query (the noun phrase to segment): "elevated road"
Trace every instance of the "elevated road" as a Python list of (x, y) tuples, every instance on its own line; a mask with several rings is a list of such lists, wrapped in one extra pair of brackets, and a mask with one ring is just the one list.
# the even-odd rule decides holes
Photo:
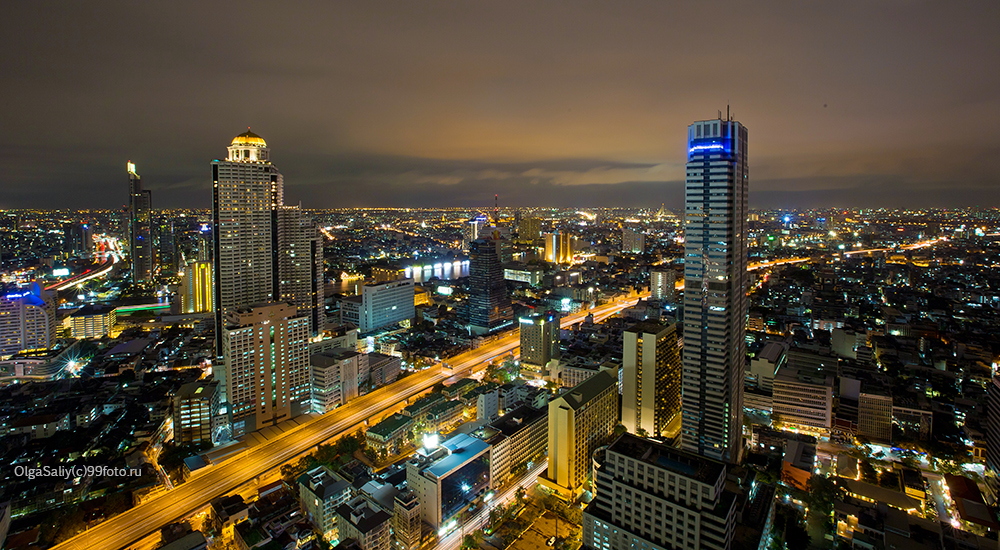
[[(410, 398), (451, 377), (468, 373), (478, 366), (519, 347), (519, 336), (515, 333), (449, 360), (454, 368), (446, 370), (436, 367), (423, 370), (357, 399), (347, 405), (320, 417), (263, 444), (249, 449), (239, 456), (213, 466), (188, 481), (98, 525), (55, 547), (60, 550), (88, 550), (98, 548), (124, 548), (168, 524), (192, 514), (213, 499), (235, 490), (242, 484), (307, 452), (314, 447), (343, 433), (366, 419), (373, 418), (397, 403)], [(564, 327), (580, 322), (588, 314), (592, 313), (598, 319), (606, 318), (633, 304), (644, 294), (567, 316), (561, 321)]]

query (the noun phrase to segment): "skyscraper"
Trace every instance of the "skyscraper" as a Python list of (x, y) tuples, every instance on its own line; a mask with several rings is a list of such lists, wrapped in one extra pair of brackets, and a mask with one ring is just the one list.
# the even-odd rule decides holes
[(197, 313), (214, 311), (212, 276), (213, 267), (210, 261), (193, 261), (188, 263), (184, 270), (181, 278), (180, 299), (180, 313)]
[(248, 131), (233, 138), (226, 161), (213, 160), (213, 200), (214, 262), (217, 350), (222, 351), (222, 335), (227, 313), (237, 309), (270, 302), (276, 297), (274, 255), (277, 237), (274, 227), (274, 210), (283, 203), (283, 179), (276, 167), (270, 162), (268, 147), (262, 137)]
[(56, 339), (57, 325), (57, 316), (55, 296), (44, 290), (36, 281), (27, 287), (0, 295), (0, 360), (24, 350), (33, 349), (48, 349)]
[(522, 317), (519, 321), (520, 349), (520, 357), (522, 368), (522, 373), (527, 377), (552, 379), (556, 373), (550, 369), (553, 360), (558, 360), (560, 353), (560, 318), (554, 311)]
[(469, 251), (472, 242), (484, 236), (483, 232), (489, 225), (489, 219), (486, 214), (480, 213), (475, 217), (467, 221), (463, 227), (463, 242), (462, 247), (463, 251)]
[(549, 262), (562, 264), (571, 262), (573, 255), (573, 248), (572, 235), (567, 232), (557, 232), (544, 235), (545, 260)]
[(153, 244), (151, 226), (151, 192), (142, 188), (141, 177), (137, 174), (135, 164), (128, 162), (127, 166), (129, 178), (129, 213), (128, 217), (130, 254), (132, 282), (136, 284), (150, 281), (153, 271)]
[(483, 334), (493, 332), (511, 324), (513, 317), (512, 303), (507, 292), (501, 260), (501, 245), (499, 240), (487, 239), (476, 239), (470, 245), (469, 323), (471, 331), (476, 334)]
[(630, 433), (655, 437), (675, 437), (679, 431), (680, 425), (681, 391), (680, 383), (681, 373), (680, 348), (676, 324), (663, 325), (653, 322), (640, 322), (630, 327), (623, 332), (622, 389), (622, 423)]
[(737, 121), (720, 119), (696, 122), (688, 127), (688, 159), (686, 171), (683, 351), (682, 414), (682, 447), (688, 451), (726, 462), (739, 463), (742, 447), (742, 392), (746, 351), (745, 326), (748, 311), (747, 290), (747, 221), (748, 199), (747, 130)]
[(311, 334), (315, 336), (321, 333), (326, 322), (324, 296), (323, 243), (314, 223), (302, 210), (300, 206), (278, 206), (276, 210), (278, 288), (280, 301), (295, 304), (299, 314), (310, 317)]
[(671, 268), (659, 268), (650, 271), (650, 285), (651, 297), (655, 300), (660, 300), (672, 303), (676, 300), (676, 273)]

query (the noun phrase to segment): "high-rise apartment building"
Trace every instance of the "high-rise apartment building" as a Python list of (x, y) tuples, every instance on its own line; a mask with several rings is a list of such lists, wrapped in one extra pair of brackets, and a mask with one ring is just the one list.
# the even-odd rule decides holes
[(567, 232), (548, 233), (544, 237), (544, 253), (546, 261), (560, 264), (571, 263), (573, 256), (573, 239), (571, 234)]
[(470, 251), (471, 243), (476, 240), (485, 237), (489, 236), (484, 234), (486, 229), (489, 225), (489, 217), (485, 214), (481, 213), (464, 223), (463, 230), (463, 236), (462, 251)]
[(991, 489), (996, 490), (1000, 485), (1000, 376), (994, 376), (987, 385), (987, 407), (986, 430), (986, 451), (985, 455), (987, 482)]
[(154, 270), (154, 246), (151, 229), (152, 221), (151, 191), (143, 189), (140, 176), (137, 174), (135, 164), (128, 162), (127, 166), (129, 178), (129, 208), (128, 213), (130, 256), (132, 281), (137, 284), (150, 281)]
[(573, 501), (582, 493), (591, 470), (593, 453), (597, 448), (609, 443), (619, 419), (618, 394), (618, 368), (601, 371), (549, 402), (548, 425), (548, 468), (538, 479), (539, 483), (563, 498)]
[(739, 463), (742, 449), (742, 399), (746, 352), (747, 284), (748, 193), (747, 130), (738, 121), (718, 119), (696, 122), (688, 127), (685, 209), (684, 305), (682, 403), (682, 445), (685, 450), (724, 462)]
[(652, 322), (640, 322), (626, 329), (623, 334), (622, 384), (622, 423), (630, 433), (652, 437), (674, 437), (680, 432), (681, 390), (681, 366), (679, 337), (676, 324), (665, 325)]
[(223, 402), (228, 403), (232, 434), (234, 438), (293, 417), (309, 410), (310, 394), (309, 342), (310, 326), (308, 317), (298, 316), (296, 308), (289, 304), (266, 304), (251, 308), (233, 311), (228, 314), (225, 327), (222, 331), (224, 363), (221, 367), (223, 394)]
[(362, 334), (415, 318), (414, 293), (414, 279), (408, 278), (380, 284), (364, 285), (360, 296), (351, 296), (341, 300), (341, 323), (350, 323), (357, 327)]
[[(595, 474), (595, 498), (584, 511), (582, 531), (584, 548), (598, 550), (648, 549), (653, 550), (725, 550), (730, 549), (741, 503), (740, 496), (727, 488), (727, 468), (724, 463), (625, 433), (609, 446)], [(759, 499), (765, 511), (772, 507), (773, 492)], [(741, 521), (749, 521), (751, 514), (745, 511)]]
[(222, 350), (221, 339), (228, 314), (235, 310), (273, 301), (277, 296), (276, 285), (277, 273), (274, 256), (277, 238), (274, 227), (277, 207), (283, 204), (283, 177), (270, 161), (268, 148), (263, 138), (249, 131), (234, 137), (228, 149), (227, 160), (213, 160), (213, 206), (215, 302), (218, 350)]
[(88, 304), (70, 315), (70, 322), (71, 336), (76, 339), (93, 338), (102, 338), (111, 332), (117, 321), (116, 307), (108, 304)]
[(280, 206), (276, 208), (277, 252), (277, 264), (279, 301), (296, 304), (299, 315), (310, 317), (311, 334), (315, 336), (321, 334), (326, 323), (324, 293), (323, 243), (315, 224), (302, 210), (300, 206)]
[(888, 391), (864, 391), (859, 394), (858, 405), (858, 423), (857, 434), (864, 436), (876, 443), (891, 444), (892, 440), (893, 400)]
[(502, 265), (500, 241), (492, 239), (477, 239), (470, 244), (470, 275), (468, 308), (470, 330), (475, 334), (484, 334), (499, 330), (510, 325), (513, 319), (513, 307), (507, 291)]
[(676, 274), (674, 270), (661, 268), (659, 269), (654, 269), (650, 271), (650, 290), (652, 299), (672, 303), (676, 301)]
[(55, 296), (42, 289), (37, 281), (24, 288), (0, 294), (0, 360), (9, 357), (23, 350), (50, 348), (55, 341), (58, 323)]
[(212, 432), (213, 420), (218, 413), (220, 405), (219, 400), (218, 381), (200, 380), (182, 385), (172, 399), (174, 439), (178, 445), (193, 443), (212, 442)]
[(519, 319), (520, 346), (520, 358), (523, 376), (538, 379), (544, 378), (549, 379), (555, 378), (557, 373), (553, 371), (553, 361), (557, 361), (560, 356), (560, 317), (556, 312), (550, 311), (545, 313), (526, 316)]
[(622, 253), (641, 254), (645, 253), (645, 234), (638, 230), (627, 227), (622, 227), (622, 245), (621, 249)]
[(518, 225), (518, 240), (523, 241), (533, 241), (539, 238), (541, 234), (541, 219), (534, 217), (526, 217), (521, 219)]
[(212, 263), (208, 261), (192, 261), (187, 264), (183, 271), (180, 290), (180, 313), (198, 313), (214, 311)]

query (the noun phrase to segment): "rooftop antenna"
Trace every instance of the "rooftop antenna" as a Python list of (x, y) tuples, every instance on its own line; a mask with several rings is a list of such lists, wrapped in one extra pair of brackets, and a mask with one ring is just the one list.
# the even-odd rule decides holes
[(498, 194), (495, 194), (495, 199), (494, 220), (494, 225), (498, 226), (499, 227), (498, 204)]
[(727, 103), (727, 119), (728, 121), (732, 121), (732, 118), (730, 112), (730, 107)]

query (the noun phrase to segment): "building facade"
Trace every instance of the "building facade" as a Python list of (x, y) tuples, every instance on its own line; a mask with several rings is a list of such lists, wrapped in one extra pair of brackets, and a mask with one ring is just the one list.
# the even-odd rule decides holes
[(631, 254), (641, 254), (645, 253), (645, 234), (638, 230), (627, 227), (622, 227), (622, 245), (621, 249), (622, 253)]
[(221, 369), (224, 402), (228, 403), (228, 410), (234, 438), (293, 417), (309, 410), (310, 393), (310, 374), (308, 348), (310, 331), (309, 318), (298, 316), (295, 306), (288, 304), (267, 304), (248, 309), (233, 311), (227, 317), (226, 327), (222, 330), (224, 364)]
[(213, 442), (212, 434), (213, 420), (218, 413), (220, 405), (218, 386), (218, 381), (201, 380), (184, 384), (173, 397), (173, 417), (174, 439), (177, 445), (207, 442)]
[(652, 299), (670, 303), (676, 302), (676, 272), (671, 269), (654, 269), (650, 271), (650, 290)]
[(748, 197), (747, 130), (737, 121), (719, 119), (696, 122), (688, 127), (688, 149), (685, 185), (685, 226), (683, 353), (683, 377), (682, 446), (687, 451), (726, 462), (739, 463), (742, 449), (743, 382), (746, 352), (747, 282)]
[(550, 311), (545, 313), (526, 316), (519, 319), (520, 352), (520, 359), (522, 367), (522, 376), (528, 378), (552, 380), (559, 378), (555, 367), (560, 356), (560, 317), (556, 312)]
[(621, 550), (633, 548), (652, 550), (729, 550), (737, 523), (737, 495), (726, 489), (727, 468), (724, 463), (625, 433), (606, 450), (602, 462), (595, 472), (596, 496), (583, 513), (583, 547), (595, 550)]
[(88, 304), (70, 315), (70, 324), (71, 336), (78, 339), (89, 338), (102, 338), (110, 333), (116, 322), (116, 307), (104, 304)]
[(491, 239), (476, 239), (470, 245), (470, 277), (468, 306), (470, 331), (475, 334), (483, 334), (500, 330), (512, 324), (513, 316), (513, 308), (506, 286), (500, 253), (500, 241)]
[(213, 311), (214, 307), (212, 267), (212, 262), (206, 261), (192, 261), (184, 268), (181, 280), (180, 296), (181, 304), (181, 313), (200, 313)]
[(539, 478), (539, 483), (554, 494), (571, 501), (581, 494), (591, 470), (592, 455), (598, 447), (608, 444), (619, 421), (618, 390), (618, 370), (600, 371), (581, 384), (567, 391), (548, 403), (548, 468)]
[(326, 323), (324, 295), (323, 241), (314, 222), (302, 210), (300, 206), (281, 206), (276, 208), (277, 257), (278, 291), (280, 301), (295, 304), (299, 315), (308, 317), (310, 321), (311, 335), (316, 336), (321, 334)]
[(665, 325), (651, 322), (640, 322), (626, 329), (623, 334), (622, 391), (622, 423), (630, 433), (655, 437), (676, 437), (680, 430), (681, 396), (681, 375), (680, 342), (676, 324)]
[(26, 287), (0, 295), (0, 359), (4, 359), (24, 350), (49, 349), (55, 341), (58, 323), (55, 297), (50, 293), (42, 289), (38, 283), (32, 283)]
[(352, 488), (351, 484), (325, 466), (320, 466), (306, 472), (299, 476), (297, 480), (299, 491), (299, 499), (303, 512), (314, 527), (322, 534), (324, 539), (328, 542), (339, 538), (337, 526), (337, 509), (349, 500)]

